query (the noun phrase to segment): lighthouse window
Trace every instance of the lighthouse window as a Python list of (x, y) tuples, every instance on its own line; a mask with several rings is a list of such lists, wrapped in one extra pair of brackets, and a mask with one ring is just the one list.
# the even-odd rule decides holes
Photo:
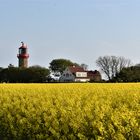
[(20, 48), (19, 50), (19, 54), (22, 54), (22, 50)]
[(27, 53), (26, 48), (23, 48), (19, 49), (19, 54), (23, 54)]
[(24, 54), (26, 53), (26, 49), (24, 47), (22, 50), (23, 55)]

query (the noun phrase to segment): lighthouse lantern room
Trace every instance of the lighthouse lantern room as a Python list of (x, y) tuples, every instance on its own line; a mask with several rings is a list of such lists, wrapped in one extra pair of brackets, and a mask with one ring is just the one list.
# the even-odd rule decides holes
[(17, 55), (19, 62), (18, 63), (19, 67), (26, 68), (28, 67), (28, 61), (29, 55), (27, 51), (27, 45), (26, 45), (22, 42), (21, 41), (22, 45), (19, 49), (19, 54)]

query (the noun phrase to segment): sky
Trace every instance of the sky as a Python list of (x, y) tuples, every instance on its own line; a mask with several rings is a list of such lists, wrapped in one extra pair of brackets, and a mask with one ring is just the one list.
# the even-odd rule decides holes
[(124, 57), (132, 60), (133, 64), (140, 63), (140, 0), (0, 0), (0, 67), (7, 67), (10, 63), (18, 67), (18, 61), (17, 57), (18, 49), (21, 45), (22, 40), (28, 47), (28, 51), (30, 56), (29, 61), (29, 66), (35, 65), (39, 65), (44, 67), (48, 67), (50, 62), (54, 59), (64, 58), (80, 64), (84, 63), (88, 65), (90, 69), (98, 69), (95, 63), (99, 56), (111, 55), (120, 56), (124, 56)]

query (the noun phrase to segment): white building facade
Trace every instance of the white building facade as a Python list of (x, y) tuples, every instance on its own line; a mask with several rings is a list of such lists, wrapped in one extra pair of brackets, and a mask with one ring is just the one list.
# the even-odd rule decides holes
[(84, 71), (84, 69), (78, 66), (70, 66), (69, 68), (68, 66), (62, 74), (59, 80), (61, 81), (59, 82), (86, 82), (91, 80), (87, 77), (87, 73), (88, 72)]

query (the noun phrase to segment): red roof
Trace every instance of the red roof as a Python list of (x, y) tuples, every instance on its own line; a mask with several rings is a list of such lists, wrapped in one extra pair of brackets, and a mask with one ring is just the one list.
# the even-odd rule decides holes
[(69, 66), (68, 69), (72, 72), (70, 73), (82, 72), (86, 72), (82, 67), (76, 66)]
[(93, 77), (101, 74), (100, 73), (100, 72), (96, 70), (94, 71), (87, 71), (88, 78), (89, 77)]

